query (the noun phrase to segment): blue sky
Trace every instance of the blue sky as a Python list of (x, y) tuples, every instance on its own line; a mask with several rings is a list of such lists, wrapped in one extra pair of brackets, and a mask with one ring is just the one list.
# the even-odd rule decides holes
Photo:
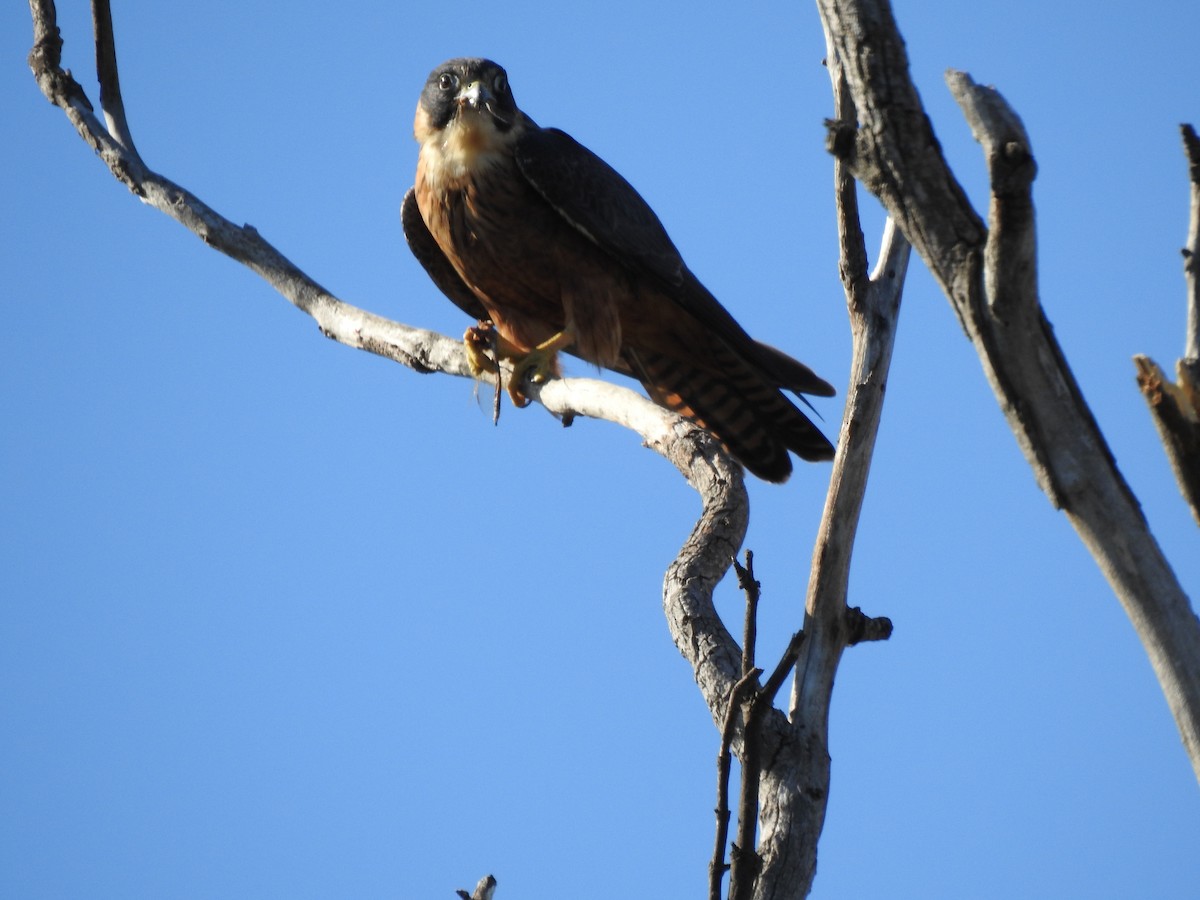
[[(417, 374), (332, 343), (253, 275), (127, 194), (40, 95), (25, 65), (31, 30), (22, 4), (3, 10), (1, 89), (8, 120), (0, 174), (7, 215), (0, 278), (7, 314), (0, 342), (0, 889), (4, 897), (446, 897), (493, 871), (501, 898), (701, 896), (712, 838), (716, 733), (660, 613), (661, 574), (689, 530), (699, 504), (670, 467), (617, 427), (583, 420), (566, 432), (539, 408), (506, 411), (497, 429), (468, 381)], [(264, 236), (340, 298), (408, 323), (458, 335), (465, 323), (406, 252), (397, 210), (416, 163), (410, 120), (426, 72), (450, 55), (487, 54), (507, 66), (518, 102), (542, 124), (562, 127), (615, 165), (655, 207), (692, 268), (750, 330), (801, 357), (844, 392), (849, 350), (822, 124), (831, 107), (818, 19), (812, 6), (613, 3), (588, 6), (515, 2), (500, 7), (374, 3), (297, 10), (283, 3), (115, 4), (118, 45), (132, 131), (148, 164)], [(1191, 897), (1200, 879), (1200, 794), (1155, 680), (1125, 616), (1063, 517), (1040, 495), (946, 302), (918, 264), (910, 271), (887, 406), (855, 556), (850, 602), (896, 622), (892, 641), (849, 650), (839, 672), (832, 722), (833, 787), (814, 898)], [(947, 66), (999, 87), (1024, 119), (1036, 152), (1042, 300), (1112, 449), (1187, 590), (1200, 587), (1196, 526), (1179, 498), (1132, 377), (1135, 352), (1171, 366), (1182, 347), (1187, 183), (1177, 124), (1200, 121), (1200, 61), (1181, 1), (1096, 8), (1084, 3), (929, 3), (897, 4), (915, 76), (947, 155), (977, 204), (985, 198), (983, 159), (940, 80)], [(752, 483), (750, 545), (764, 589), (759, 658), (779, 653), (799, 620), (811, 544), (830, 469), (807, 465), (784, 487)], [(66, 61), (94, 97), (89, 12), (82, 2), (61, 8)], [(732, 581), (720, 588), (720, 607), (739, 622), (741, 600)], [(820, 401), (827, 433), (836, 434), (839, 401)]]

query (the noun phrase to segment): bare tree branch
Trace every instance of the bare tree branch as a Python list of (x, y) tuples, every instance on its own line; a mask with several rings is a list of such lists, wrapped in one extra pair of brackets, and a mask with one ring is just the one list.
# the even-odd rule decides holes
[(1181, 128), (1189, 170), (1190, 194), (1190, 212), (1187, 242), (1183, 252), (1185, 259), (1185, 275), (1187, 287), (1187, 328), (1184, 358), (1189, 369), (1189, 380), (1193, 386), (1200, 385), (1200, 138), (1191, 124), (1183, 124)]
[(1200, 524), (1200, 140), (1191, 125), (1184, 124), (1181, 128), (1189, 169), (1190, 191), (1190, 212), (1187, 242), (1182, 251), (1187, 292), (1187, 319), (1184, 356), (1176, 362), (1176, 380), (1173, 384), (1154, 361), (1143, 355), (1134, 356), (1138, 384), (1151, 410), (1154, 422), (1183, 495), (1191, 508), (1194, 518)]
[[(717, 836), (710, 871), (709, 900), (719, 900), (722, 876), (729, 870), (729, 900), (750, 900), (757, 888), (763, 860), (756, 848), (760, 788), (763, 768), (762, 744), (764, 719), (770, 711), (779, 717), (773, 705), (776, 695), (795, 666), (804, 636), (803, 631), (795, 633), (765, 684), (760, 688), (756, 682), (764, 671), (754, 666), (758, 606), (761, 594), (761, 584), (754, 578), (752, 552), (747, 549), (745, 567), (733, 560), (739, 583), (746, 596), (741, 678), (734, 686), (725, 713), (718, 764)], [(739, 719), (742, 724), (741, 775), (739, 793), (737, 835), (730, 849), (732, 864), (727, 866), (724, 861), (730, 814), (728, 795), (732, 747)]]
[(1002, 409), (1041, 486), (1055, 506), (1064, 511), (1121, 601), (1150, 657), (1196, 773), (1200, 779), (1200, 622), (1147, 526), (1139, 506), (1118, 470), (1045, 317), (1037, 295), (1034, 223), (1030, 190), (1035, 171), (1029, 143), (1016, 116), (995, 90), (980, 87), (963, 74), (951, 73), (947, 79), (986, 153), (992, 187), (988, 228), (981, 223), (945, 162), (909, 74), (906, 53), (886, 0), (817, 0), (824, 27), (844, 67), (861, 125), (844, 157), (857, 177), (885, 204), (943, 288), (977, 352)]
[[(718, 762), (717, 842), (710, 868), (710, 898), (719, 898), (722, 872), (729, 868), (729, 900), (747, 900), (754, 896), (757, 879), (762, 867), (762, 856), (755, 850), (763, 761), (761, 749), (763, 721), (783, 683), (794, 668), (804, 636), (802, 631), (795, 633), (765, 684), (760, 689), (756, 684), (763, 671), (754, 666), (757, 614), (761, 587), (754, 577), (752, 552), (747, 551), (745, 568), (733, 560), (739, 583), (746, 595), (746, 609), (742, 658), (744, 674), (733, 689), (722, 732), (722, 747)], [(728, 807), (729, 753), (735, 733), (739, 714), (743, 724), (737, 834), (730, 849), (732, 865), (724, 866), (724, 850), (730, 812)]]
[[(174, 218), (213, 248), (250, 267), (302, 311), (313, 317), (323, 334), (345, 344), (398, 361), (416, 371), (469, 375), (460, 341), (382, 318), (339, 300), (290, 262), (248, 225), (236, 226), (181, 186), (153, 171), (139, 155), (122, 105), (110, 16), (103, 0), (94, 7), (98, 66), (106, 123), (102, 125), (82, 89), (60, 65), (61, 43), (50, 0), (30, 0), (36, 40), (29, 62), (44, 94), (63, 110), (78, 133), (114, 175), (142, 201)], [(744, 538), (749, 509), (741, 469), (709, 434), (626, 389), (592, 380), (566, 379), (528, 386), (527, 394), (568, 422), (577, 414), (605, 419), (633, 429), (651, 447), (673, 463), (703, 498), (702, 515), (664, 578), (664, 609), (674, 641), (689, 664), (717, 725), (723, 729), (743, 673), (741, 650), (716, 613), (711, 597)], [(820, 638), (796, 684), (806, 688), (828, 679), (809, 693), (825, 697), (791, 723), (770, 700), (809, 642), (795, 639), (752, 710), (754, 755), (768, 761), (746, 807), (761, 806), (761, 874), (752, 880), (754, 897), (795, 897), (807, 892), (815, 867), (815, 850), (828, 794), (827, 705), (836, 660), (855, 632), (846, 625), (843, 585), (838, 613), (827, 617), (811, 599), (806, 614)], [(840, 483), (848, 470), (862, 473), (839, 494), (845, 499), (865, 485), (866, 460), (872, 448), (881, 394), (908, 250), (900, 234), (889, 227), (880, 264), (868, 286), (856, 214), (846, 205), (841, 218), (847, 248), (855, 230), (862, 265), (846, 263), (855, 253), (844, 253), (844, 274), (855, 268), (850, 317), (873, 319), (858, 328), (850, 403), (844, 422), (835, 479)], [(826, 513), (843, 522), (830, 541), (854, 536), (841, 517), (856, 516), (860, 500), (832, 502)], [(848, 545), (833, 551), (828, 542), (818, 549), (818, 557), (849, 557)], [(736, 725), (727, 746), (745, 751), (746, 729), (738, 736)], [(475, 892), (495, 888), (485, 878)], [(752, 836), (754, 814), (744, 816)], [(753, 853), (752, 839), (742, 840)]]
[(108, 0), (92, 0), (93, 22), (96, 50), (96, 66), (100, 88), (99, 95), (101, 107), (104, 112), (109, 132), (119, 144), (133, 155), (138, 155), (127, 122), (119, 80), (110, 4)]
[(1182, 494), (1191, 509), (1194, 518), (1200, 525), (1200, 386), (1190, 380), (1185, 360), (1181, 359), (1176, 363), (1177, 381), (1173, 383), (1153, 360), (1143, 355), (1134, 355), (1138, 386), (1152, 413), (1152, 418)]
[(461, 889), (457, 890), (456, 893), (462, 900), (492, 900), (497, 883), (496, 879), (490, 874), (480, 879), (474, 891), (470, 893)]
[(759, 817), (761, 786), (763, 781), (764, 761), (762, 750), (762, 730), (764, 718), (769, 711), (774, 711), (774, 699), (789, 674), (794, 670), (804, 638), (804, 632), (795, 632), (782, 656), (763, 687), (753, 692), (743, 703), (744, 736), (737, 839), (732, 850), (732, 864), (730, 874), (730, 900), (748, 900), (756, 895), (762, 886), (757, 881), (764, 865), (764, 856), (754, 845)]
[(138, 198), (184, 225), (211, 247), (244, 264), (260, 275), (296, 307), (313, 317), (325, 336), (396, 361), (422, 373), (440, 371), (462, 376), (470, 375), (460, 343), (435, 333), (397, 323), (342, 302), (316, 283), (258, 234), (252, 226), (233, 224), (184, 188), (149, 169), (135, 149), (120, 99), (110, 18), (98, 6), (94, 18), (100, 26), (97, 35), (98, 76), (110, 108), (108, 114), (123, 136), (119, 141), (96, 116), (80, 85), (60, 67), (62, 42), (57, 30), (53, 2), (32, 0), (35, 45), (28, 59), (40, 86), (50, 101), (62, 108), (82, 139), (93, 148), (115, 177)]
[[(755, 682), (754, 689), (742, 696), (741, 711), (743, 726), (737, 831), (730, 853), (731, 858), (729, 886), (729, 900), (748, 900), (761, 867), (761, 859), (756, 850), (758, 811), (758, 790), (761, 779), (760, 731), (763, 712), (760, 693)], [(758, 605), (761, 598), (761, 585), (753, 574), (753, 552), (747, 549), (744, 568), (734, 558), (733, 563), (739, 584), (746, 596), (742, 653), (742, 672), (761, 676), (762, 670), (755, 667)]]
[(713, 856), (709, 868), (709, 900), (721, 900), (723, 875), (729, 868), (725, 861), (725, 855), (731, 811), (729, 805), (729, 785), (732, 763), (732, 744), (745, 693), (753, 687), (762, 670), (751, 668), (744, 674), (731, 691), (721, 732), (721, 742), (718, 757), (718, 781), (716, 814), (716, 831)]
[[(30, 0), (35, 44), (28, 60), (40, 87), (51, 102), (63, 109), (83, 140), (94, 149), (111, 172), (142, 201), (173, 218), (201, 238), (207, 245), (253, 269), (297, 308), (313, 317), (325, 337), (388, 358), (423, 374), (437, 372), (472, 378), (461, 341), (387, 319), (339, 300), (281, 254), (250, 225), (237, 226), (182, 187), (151, 170), (137, 154), (121, 101), (111, 23), (106, 1), (98, 0), (95, 6), (98, 74), (105, 100), (107, 117), (123, 135), (119, 141), (97, 117), (81, 86), (61, 66), (61, 40), (56, 23), (54, 4), (48, 0)], [(567, 422), (576, 415), (608, 420), (637, 432), (647, 445), (679, 467), (697, 489), (714, 485), (742, 496), (730, 506), (735, 510), (746, 505), (740, 467), (733, 463), (719, 443), (706, 432), (630, 390), (609, 383), (586, 379), (559, 379), (543, 385), (529, 385), (526, 393)], [(729, 531), (718, 529), (733, 547), (720, 570), (723, 574), (744, 533), (745, 511), (731, 515)]]
[(755, 667), (755, 660), (757, 636), (757, 609), (761, 594), (761, 585), (755, 578), (753, 570), (753, 551), (746, 549), (745, 554), (746, 563), (744, 567), (734, 558), (732, 562), (739, 586), (746, 595), (743, 635), (742, 656), (742, 672), (748, 672)]
[[(35, 42), (28, 61), (40, 87), (49, 100), (62, 109), (82, 139), (92, 147), (111, 173), (142, 201), (175, 219), (213, 248), (250, 267), (300, 310), (313, 317), (323, 334), (342, 343), (391, 359), (421, 373), (440, 372), (470, 378), (461, 341), (383, 318), (339, 300), (282, 255), (251, 226), (236, 226), (182, 187), (150, 169), (135, 150), (131, 131), (122, 110), (112, 31), (106, 9), (98, 5), (94, 18), (97, 24), (97, 58), (110, 121), (119, 139), (98, 119), (82, 88), (61, 66), (61, 41), (51, 0), (30, 0)], [(742, 469), (709, 433), (629, 390), (609, 383), (587, 379), (556, 379), (526, 386), (526, 394), (569, 423), (576, 415), (604, 419), (634, 430), (646, 444), (674, 464), (703, 499), (700, 519), (664, 577), (663, 607), (673, 639), (690, 666), (719, 726), (732, 688), (741, 676), (740, 651), (717, 614), (711, 596), (741, 545), (749, 516)], [(774, 734), (782, 732), (782, 715), (776, 714)]]
[[(762, 749), (765, 761), (759, 792), (759, 854), (762, 864), (752, 895), (759, 900), (782, 900), (807, 896), (816, 870), (817, 843), (824, 823), (830, 784), (828, 714), (834, 675), (843, 649), (857, 633), (848, 626), (846, 599), (850, 556), (879, 423), (909, 251), (906, 239), (888, 220), (877, 266), (868, 277), (866, 250), (859, 221), (854, 182), (847, 165), (835, 156), (834, 183), (841, 254), (839, 266), (846, 294), (854, 344), (847, 399), (830, 488), (814, 553), (805, 612), (802, 643), (795, 639), (796, 662), (789, 721), (778, 731), (773, 709), (767, 711), (762, 733), (779, 741), (777, 750)], [(832, 52), (827, 57), (836, 102), (830, 140), (835, 143), (848, 126), (853, 135), (856, 114), (844, 84), (838, 59)], [(875, 634), (890, 633), (890, 622), (873, 619)], [(789, 665), (771, 677), (781, 683), (793, 666)]]

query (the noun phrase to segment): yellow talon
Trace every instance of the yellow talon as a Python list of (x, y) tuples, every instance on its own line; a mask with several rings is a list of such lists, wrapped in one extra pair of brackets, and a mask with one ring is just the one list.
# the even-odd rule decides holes
[(490, 322), (479, 322), (478, 324), (467, 329), (463, 338), (464, 346), (468, 361), (468, 365), (473, 376), (479, 378), (484, 372), (495, 374), (499, 372), (499, 367), (496, 361), (488, 356), (488, 351), (495, 353), (499, 336)]
[(527, 406), (529, 401), (520, 388), (526, 379), (535, 384), (542, 384), (560, 374), (557, 362), (557, 352), (574, 342), (574, 334), (572, 329), (568, 327), (535, 347), (534, 349), (514, 359), (514, 372), (508, 386), (508, 392), (514, 404), (519, 407)]
[(522, 350), (499, 334), (491, 322), (482, 321), (467, 330), (463, 338), (471, 372), (477, 377), (486, 372), (499, 375), (498, 359), (510, 359), (513, 363), (513, 374), (508, 383), (507, 390), (514, 405), (522, 409), (530, 402), (521, 389), (527, 377), (532, 383), (541, 384), (558, 375), (557, 352), (575, 341), (571, 329), (565, 329), (527, 352)]
[(542, 384), (558, 374), (557, 359), (557, 350), (544, 350), (538, 347), (514, 361), (513, 373), (507, 385), (509, 395), (515, 406), (524, 408), (530, 402), (521, 389), (526, 379), (535, 384)]

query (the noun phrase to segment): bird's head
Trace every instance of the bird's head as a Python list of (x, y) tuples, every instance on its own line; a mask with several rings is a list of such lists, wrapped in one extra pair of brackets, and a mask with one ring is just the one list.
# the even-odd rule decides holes
[(458, 58), (447, 61), (433, 70), (427, 79), (419, 101), (414, 123), (414, 136), (423, 145), (434, 139), (444, 147), (455, 147), (476, 152), (497, 149), (509, 143), (523, 124), (523, 117), (515, 103), (505, 70), (490, 60), (475, 58)]

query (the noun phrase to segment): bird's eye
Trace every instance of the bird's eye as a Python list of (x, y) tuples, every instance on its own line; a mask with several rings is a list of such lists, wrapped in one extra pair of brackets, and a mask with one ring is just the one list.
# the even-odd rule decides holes
[(504, 73), (500, 73), (495, 76), (493, 83), (493, 91), (498, 96), (503, 96), (507, 90), (508, 86), (507, 78)]
[(448, 91), (453, 90), (457, 87), (459, 79), (455, 74), (448, 72), (443, 72), (440, 76), (438, 82), (439, 88), (443, 91)]

